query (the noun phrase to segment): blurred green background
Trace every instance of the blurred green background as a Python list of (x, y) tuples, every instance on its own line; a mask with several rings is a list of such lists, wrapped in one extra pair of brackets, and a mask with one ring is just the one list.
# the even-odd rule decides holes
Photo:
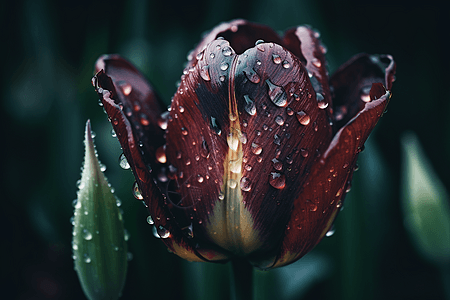
[(438, 269), (423, 259), (415, 249), (405, 230), (400, 204), (401, 160), (400, 138), (407, 129), (417, 134), (434, 168), (446, 187), (450, 187), (450, 156), (449, 93), (443, 90), (449, 86), (448, 34), (450, 27), (450, 11), (439, 6), (437, 1), (426, 1), (419, 5), (406, 1), (378, 1), (368, 5), (356, 0), (210, 1), (206, 0), (166, 1), (28, 1), (2, 1), (0, 5), (1, 39), (1, 111), (3, 163), (1, 176), (2, 205), (0, 221), (5, 234), (2, 243), (1, 287), (7, 299), (85, 299), (73, 266), (71, 247), (71, 218), (83, 156), (83, 133), (86, 120), (91, 118), (101, 161), (108, 167), (106, 174), (123, 204), (125, 226), (130, 233), (129, 250), (132, 255), (122, 299), (229, 299), (228, 265), (188, 263), (167, 252), (162, 242), (153, 237), (150, 226), (146, 223), (147, 210), (131, 195), (132, 173), (119, 168), (120, 147), (116, 139), (111, 137), (111, 127), (100, 107), (91, 82), (95, 60), (103, 53), (119, 53), (134, 62), (150, 80), (168, 104), (175, 91), (187, 54), (200, 39), (201, 34), (221, 22), (239, 17), (266, 24), (279, 31), (301, 24), (310, 24), (319, 31), (327, 49), (330, 72), (358, 52), (393, 54), (397, 64), (397, 76), (388, 110), (369, 140), (359, 160), (360, 170), (355, 173), (352, 190), (345, 200), (345, 208), (338, 217), (335, 235), (323, 240), (312, 252), (295, 264), (269, 272), (256, 272), (255, 291), (259, 299), (445, 299), (445, 285)]

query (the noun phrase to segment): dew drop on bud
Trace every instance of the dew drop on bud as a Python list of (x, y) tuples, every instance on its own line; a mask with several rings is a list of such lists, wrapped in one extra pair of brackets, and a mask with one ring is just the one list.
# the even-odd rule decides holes
[(300, 123), (301, 124), (306, 126), (307, 125), (310, 123), (310, 117), (303, 111), (299, 111), (301, 112), (297, 112), (297, 118)]
[(323, 65), (321, 65), (321, 61), (319, 59), (315, 58), (314, 58), (311, 63), (317, 68), (319, 68)]
[(130, 95), (131, 91), (132, 93), (132, 88), (131, 84), (124, 81), (120, 81), (119, 83), (118, 81), (118, 84), (124, 95), (126, 96)]
[(283, 67), (286, 69), (290, 68), (290, 66), (289, 62), (285, 60), (283, 63)]
[(362, 101), (366, 102), (366, 103), (371, 101), (370, 96), (370, 94), (371, 86), (366, 86), (361, 89), (361, 95), (360, 97)]
[(170, 113), (171, 112), (167, 111), (163, 113), (162, 113), (158, 119), (157, 124), (158, 122), (158, 126), (163, 130), (166, 130), (168, 125), (168, 121)]
[(217, 135), (221, 135), (221, 129), (215, 118), (211, 116), (211, 126)]
[(287, 95), (284, 89), (281, 87), (274, 84), (267, 79), (266, 82), (269, 88), (269, 96), (272, 101), (275, 105), (279, 107), (283, 107), (287, 105)]
[(273, 166), (277, 171), (281, 171), (283, 167), (283, 166), (282, 162), (275, 158), (273, 160), (272, 158)]
[(187, 134), (188, 136), (188, 132), (186, 128), (182, 127), (181, 130), (182, 135), (186, 136)]
[(148, 224), (153, 225), (154, 223), (154, 222), (151, 216), (149, 215), (146, 220)]
[(326, 101), (324, 97), (321, 93), (316, 93), (316, 97), (318, 105), (319, 108), (322, 109), (326, 109), (328, 107), (328, 103)]
[(273, 187), (277, 189), (283, 189), (285, 186), (285, 175), (280, 173), (272, 172), (269, 177), (269, 184)]
[(126, 158), (124, 153), (122, 153), (119, 157), (119, 166), (123, 169), (130, 169), (130, 166)]
[(142, 195), (141, 190), (140, 190), (137, 182), (135, 181), (133, 185), (132, 192), (134, 197), (138, 200), (142, 200), (144, 199)]

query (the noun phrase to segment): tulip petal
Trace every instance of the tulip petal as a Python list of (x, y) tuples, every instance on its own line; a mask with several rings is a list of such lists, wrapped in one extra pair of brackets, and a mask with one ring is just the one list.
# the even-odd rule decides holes
[(95, 67), (98, 73), (101, 69), (110, 78), (114, 87), (114, 93), (112, 97), (119, 106), (123, 107), (123, 111), (133, 127), (133, 133), (143, 151), (147, 164), (154, 166), (156, 149), (164, 144), (163, 131), (158, 125), (160, 121), (162, 112), (165, 111), (165, 106), (155, 92), (153, 88), (139, 71), (129, 62), (118, 55), (103, 55), (97, 61)]
[[(197, 251), (198, 242), (194, 240), (190, 240), (189, 235), (181, 229), (175, 221), (172, 213), (166, 204), (167, 200), (161, 190), (161, 182), (157, 182), (152, 175), (152, 171), (146, 158), (150, 157), (144, 155), (139, 146), (141, 143), (135, 135), (135, 131), (143, 127), (133, 126), (135, 119), (132, 115), (128, 117), (126, 105), (131, 103), (125, 101), (121, 102), (118, 98), (120, 94), (117, 91), (112, 79), (102, 69), (93, 77), (93, 82), (102, 103), (116, 133), (125, 155), (134, 175), (141, 194), (150, 212), (157, 233), (163, 240), (170, 250), (181, 257), (191, 261), (222, 261), (228, 257), (224, 254), (207, 246), (201, 246), (202, 251)], [(143, 93), (138, 95), (134, 100), (140, 104), (147, 104), (140, 96), (149, 94)], [(136, 69), (132, 66), (131, 72)]]
[(331, 226), (338, 211), (343, 204), (343, 200), (356, 163), (357, 157), (370, 133), (382, 115), (390, 98), (390, 92), (385, 90), (381, 83), (374, 83), (370, 92), (371, 102), (366, 103), (364, 109), (360, 112), (342, 128), (336, 134), (327, 150), (319, 161), (313, 166), (312, 171), (305, 184), (302, 193), (295, 201), (292, 215), (285, 232), (285, 236), (276, 262), (272, 267), (279, 267), (294, 262), (311, 250), (323, 237)]
[(300, 58), (307, 70), (312, 84), (317, 95), (316, 96), (319, 106), (327, 112), (328, 116), (331, 116), (333, 112), (333, 105), (328, 82), (328, 72), (326, 68), (326, 61), (325, 57), (326, 49), (319, 39), (320, 34), (312, 29), (308, 26), (299, 26), (297, 27), (286, 31), (283, 41), (286, 48)]
[(396, 67), (391, 55), (377, 55), (359, 54), (352, 58), (338, 69), (333, 75), (330, 80), (330, 84), (334, 91), (334, 106), (335, 104), (334, 118), (336, 125), (336, 129), (340, 128), (356, 115), (370, 99), (369, 93), (373, 83), (378, 82), (383, 83), (387, 90), (391, 90)]
[(306, 70), (299, 59), (281, 46), (273, 43), (261, 43), (237, 56), (226, 40), (218, 39), (209, 44), (197, 57), (198, 63), (182, 77), (181, 85), (173, 99), (168, 127), (166, 151), (168, 161), (177, 172), (172, 180), (174, 189), (168, 189), (168, 194), (179, 195), (170, 200), (177, 209), (185, 211), (186, 219), (198, 220), (199, 224), (193, 224), (194, 232), (203, 233), (214, 243), (237, 255), (246, 255), (258, 251), (272, 250), (284, 231), (284, 226), (288, 221), (294, 195), (298, 193), (318, 154), (324, 152), (331, 139), (331, 130), (325, 110), (319, 108)]
[(282, 44), (282, 40), (274, 30), (267, 26), (251, 22), (241, 19), (237, 19), (232, 21), (223, 23), (217, 26), (204, 36), (201, 41), (191, 53), (192, 53), (189, 58), (189, 67), (193, 66), (197, 63), (196, 56), (206, 48), (206, 46), (219, 37), (223, 38), (229, 42), (231, 46), (237, 54), (241, 54), (246, 50), (254, 46), (257, 40), (262, 40), (268, 42), (273, 42), (278, 44)]

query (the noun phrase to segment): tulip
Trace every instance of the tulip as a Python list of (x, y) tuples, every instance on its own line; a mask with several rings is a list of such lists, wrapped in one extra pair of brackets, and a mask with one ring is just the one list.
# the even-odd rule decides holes
[(269, 27), (241, 20), (217, 25), (190, 54), (179, 85), (168, 110), (141, 73), (129, 62), (117, 55), (104, 55), (98, 59), (93, 83), (123, 150), (122, 164), (131, 168), (136, 179), (134, 190), (136, 198), (144, 201), (149, 211), (149, 223), (154, 225), (155, 233), (174, 254), (191, 261), (225, 262), (233, 259), (245, 260), (261, 270), (278, 267), (294, 262), (307, 253), (324, 237), (331, 227), (348, 191), (359, 152), (363, 149), (365, 141), (385, 110), (390, 98), (395, 69), (393, 58), (388, 55), (357, 55), (342, 66), (329, 79), (325, 59), (326, 48), (320, 42), (318, 33), (306, 25), (287, 30), (282, 38)]

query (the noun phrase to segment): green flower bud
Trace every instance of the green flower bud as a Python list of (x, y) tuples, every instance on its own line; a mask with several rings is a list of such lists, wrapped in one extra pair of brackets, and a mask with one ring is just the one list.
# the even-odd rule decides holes
[(404, 135), (402, 139), (403, 157), (403, 167), (402, 174), (403, 178), (402, 187), (402, 202), (405, 225), (409, 232), (411, 238), (416, 247), (423, 256), (428, 260), (439, 266), (446, 263), (450, 263), (450, 215), (449, 198), (444, 186), (434, 171), (423, 151), (415, 134), (409, 133)]
[(124, 286), (127, 268), (127, 251), (126, 236), (121, 214), (118, 207), (119, 200), (113, 195), (111, 188), (102, 172), (104, 168), (98, 161), (90, 126), (89, 119), (86, 124), (85, 141), (85, 159), (74, 213), (73, 244), (73, 256), (76, 270), (84, 292), (88, 299), (92, 300), (103, 299), (118, 299)]

